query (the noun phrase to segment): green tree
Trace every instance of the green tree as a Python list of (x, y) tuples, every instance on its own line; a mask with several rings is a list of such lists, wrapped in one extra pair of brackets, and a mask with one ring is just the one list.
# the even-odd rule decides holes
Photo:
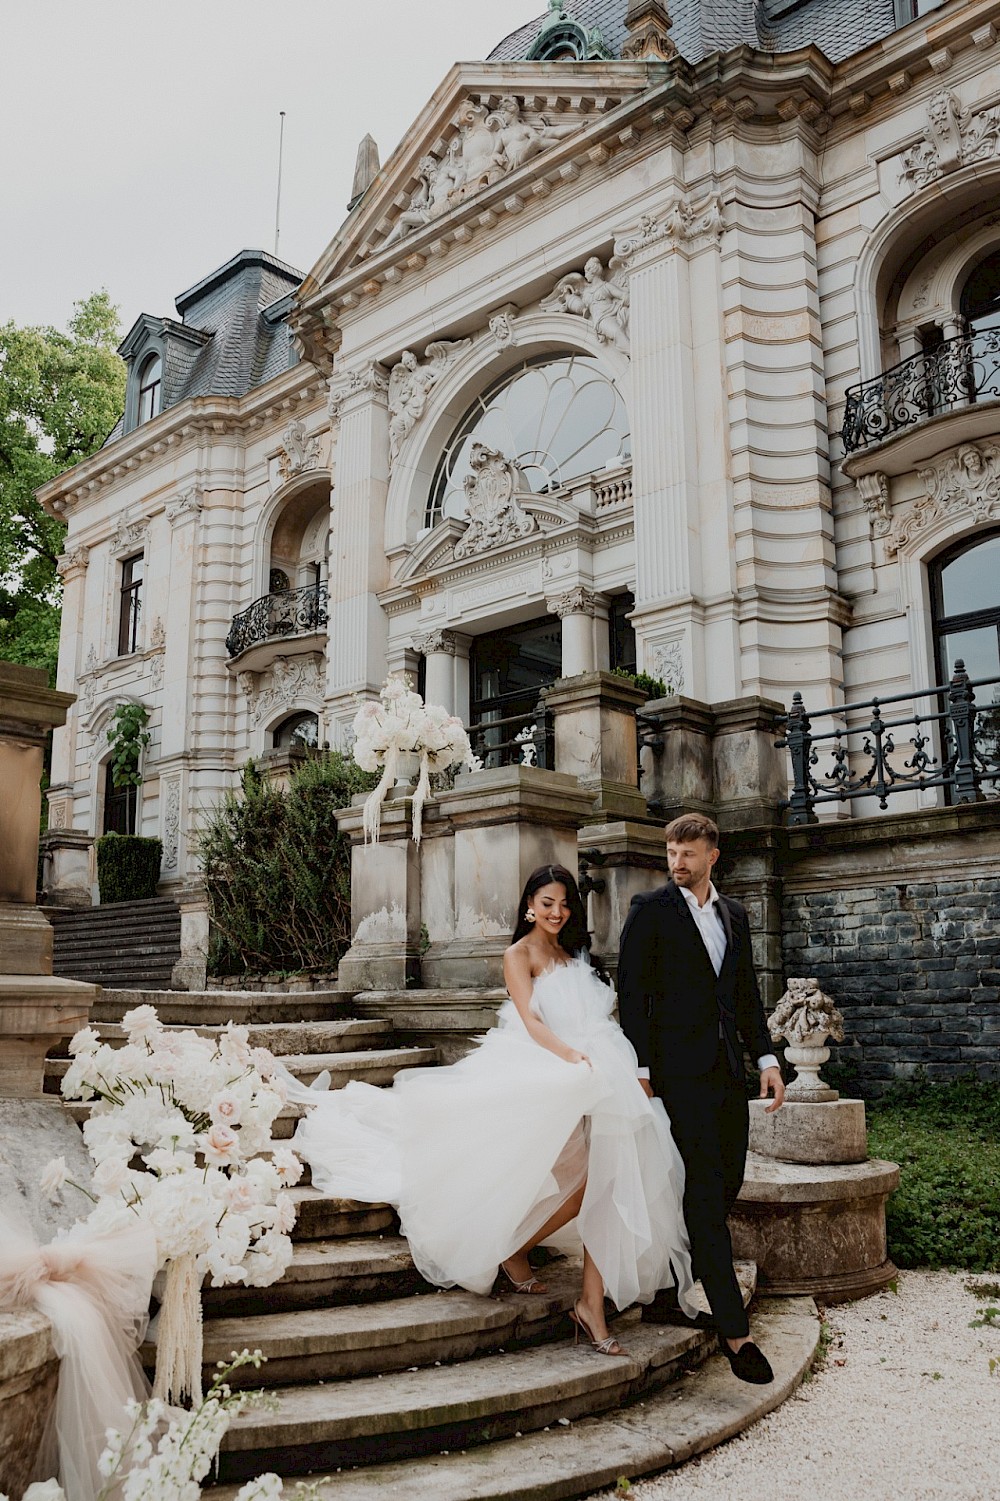
[(38, 487), (98, 450), (124, 409), (125, 367), (115, 350), (119, 335), (118, 311), (104, 289), (77, 303), (66, 334), (49, 327), (17, 327), (12, 321), (0, 326), (0, 658), (48, 669), (53, 683), (58, 649), (60, 582), (55, 568), (65, 534), (65, 525), (44, 512), (33, 494)]

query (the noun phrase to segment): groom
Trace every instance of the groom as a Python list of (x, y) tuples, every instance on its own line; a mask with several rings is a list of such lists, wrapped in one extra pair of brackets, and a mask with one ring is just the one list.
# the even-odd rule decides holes
[(691, 1243), (693, 1271), (702, 1281), (722, 1347), (737, 1378), (762, 1385), (774, 1379), (769, 1362), (749, 1337), (749, 1324), (733, 1266), (732, 1248), (726, 1220), (743, 1181), (748, 1139), (748, 1108), (744, 1079), (742, 1038), (760, 1069), (760, 1096), (774, 1095), (768, 1111), (779, 1109), (785, 1093), (778, 1062), (773, 1053), (753, 966), (748, 918), (742, 904), (717, 892), (710, 875), (719, 856), (719, 829), (709, 818), (694, 813), (676, 818), (665, 830), (670, 881), (664, 888), (634, 896), (622, 933), (618, 972), (620, 1023), (637, 1052), (643, 1089), (662, 1098), (685, 1169), (684, 1211)]

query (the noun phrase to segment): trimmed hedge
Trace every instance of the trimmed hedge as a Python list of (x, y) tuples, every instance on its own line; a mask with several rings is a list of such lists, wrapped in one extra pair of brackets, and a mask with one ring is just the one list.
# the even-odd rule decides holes
[(870, 1155), (898, 1162), (901, 1168), (901, 1186), (887, 1204), (888, 1253), (894, 1262), (902, 1268), (957, 1268), (975, 1272), (1000, 1271), (1000, 1086), (968, 1078), (946, 1084), (916, 1083), (898, 1086), (881, 1100), (868, 1106)]
[(162, 844), (161, 839), (108, 833), (100, 837), (96, 842), (99, 895), (101, 904), (148, 899), (156, 896), (162, 860)]
[(310, 759), (292, 775), (287, 793), (263, 779), (253, 763), (246, 764), (240, 794), (229, 793), (203, 826), (199, 840), (208, 894), (211, 928), (208, 966), (210, 975), (266, 974), (274, 971), (333, 970), (350, 942), (350, 844), (338, 831), (337, 812), (358, 793), (368, 791), (379, 779), (337, 751)]

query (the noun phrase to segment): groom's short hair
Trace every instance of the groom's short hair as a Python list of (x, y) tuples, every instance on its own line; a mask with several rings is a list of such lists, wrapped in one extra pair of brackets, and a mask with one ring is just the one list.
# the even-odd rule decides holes
[(713, 848), (719, 847), (719, 829), (713, 820), (702, 814), (693, 813), (680, 815), (667, 825), (665, 835), (667, 843), (688, 843), (698, 840), (704, 840)]

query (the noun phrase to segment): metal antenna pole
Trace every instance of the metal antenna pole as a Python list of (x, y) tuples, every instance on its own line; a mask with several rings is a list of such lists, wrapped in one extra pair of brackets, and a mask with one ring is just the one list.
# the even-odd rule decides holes
[(277, 258), (278, 251), (280, 228), (280, 213), (282, 170), (284, 123), (285, 119), (285, 110), (280, 110), (279, 146), (276, 203), (274, 243), (274, 253)]

